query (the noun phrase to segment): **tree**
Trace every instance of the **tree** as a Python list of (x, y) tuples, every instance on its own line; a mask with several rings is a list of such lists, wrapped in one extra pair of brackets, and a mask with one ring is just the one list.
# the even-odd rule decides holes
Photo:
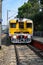
[(41, 8), (43, 12), (43, 0), (40, 0)]
[(40, 3), (43, 4), (43, 0), (40, 0)]
[[(33, 20), (34, 24), (34, 30), (43, 30), (43, 12), (41, 11), (42, 12), (39, 11), (40, 9), (41, 4), (39, 7), (39, 0), (28, 0), (28, 2), (23, 4), (22, 6), (18, 8), (18, 13), (17, 17), (22, 18), (20, 17), (25, 18), (23, 17), (28, 18), (29, 18)], [(36, 27), (36, 25), (37, 25), (37, 26)]]
[(31, 13), (31, 9), (32, 5), (29, 3), (24, 3), (24, 5), (19, 8), (18, 9), (18, 17), (24, 17), (28, 18)]
[(28, 0), (28, 2), (23, 4), (19, 9), (18, 7), (18, 15), (16, 16), (20, 17), (24, 17), (28, 18), (38, 12), (39, 12), (39, 7), (38, 0)]

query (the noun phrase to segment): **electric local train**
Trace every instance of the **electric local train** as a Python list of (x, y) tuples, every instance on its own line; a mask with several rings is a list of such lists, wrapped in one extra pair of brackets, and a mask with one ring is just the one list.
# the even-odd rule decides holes
[(26, 18), (22, 19), (13, 19), (9, 21), (9, 37), (11, 42), (14, 43), (31, 43), (32, 42), (33, 32), (33, 21), (29, 19), (24, 19)]

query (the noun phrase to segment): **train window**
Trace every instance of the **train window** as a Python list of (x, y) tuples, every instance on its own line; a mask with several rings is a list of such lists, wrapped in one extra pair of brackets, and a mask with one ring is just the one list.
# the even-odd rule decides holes
[(12, 28), (16, 28), (16, 23), (10, 23), (10, 27)]
[(24, 28), (24, 22), (19, 22), (19, 28), (22, 28), (20, 29)]
[(32, 23), (26, 23), (26, 27), (28, 28), (32, 28)]

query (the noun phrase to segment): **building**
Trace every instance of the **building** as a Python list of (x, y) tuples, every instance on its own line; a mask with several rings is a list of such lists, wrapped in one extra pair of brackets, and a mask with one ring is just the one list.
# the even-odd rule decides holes
[(2, 0), (0, 0), (0, 19), (2, 19)]
[(2, 16), (2, 0), (0, 0), (0, 49), (1, 47), (1, 28)]

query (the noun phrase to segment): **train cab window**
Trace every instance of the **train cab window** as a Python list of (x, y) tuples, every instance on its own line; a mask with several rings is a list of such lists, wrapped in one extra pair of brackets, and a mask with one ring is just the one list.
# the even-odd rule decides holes
[(28, 28), (32, 28), (32, 23), (26, 23), (26, 27)]
[(20, 29), (24, 28), (24, 22), (19, 22), (19, 28), (22, 28)]
[(10, 27), (12, 28), (16, 28), (16, 23), (10, 23)]

